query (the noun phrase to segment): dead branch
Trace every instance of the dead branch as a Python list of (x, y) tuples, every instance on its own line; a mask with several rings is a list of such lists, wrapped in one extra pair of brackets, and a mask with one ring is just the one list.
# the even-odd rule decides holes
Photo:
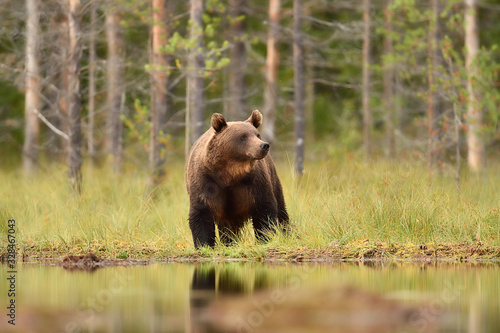
[(34, 107), (33, 111), (53, 132), (62, 137), (66, 140), (69, 140), (69, 136), (65, 133), (62, 131), (58, 129), (51, 123), (35, 108)]

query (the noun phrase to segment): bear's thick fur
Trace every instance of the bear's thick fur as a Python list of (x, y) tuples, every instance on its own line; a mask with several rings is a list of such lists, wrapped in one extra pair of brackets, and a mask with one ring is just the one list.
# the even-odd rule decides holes
[(217, 225), (222, 242), (230, 244), (231, 238), (237, 234), (247, 220), (251, 218), (257, 240), (266, 240), (267, 232), (275, 227), (285, 230), (289, 220), (285, 205), (282, 187), (272, 159), (268, 152), (270, 147), (268, 143), (261, 140), (258, 128), (262, 121), (262, 114), (255, 109), (246, 121), (227, 122), (221, 114), (216, 113), (212, 115), (211, 128), (196, 141), (191, 151), (186, 168), (186, 183), (190, 201), (189, 223), (196, 249), (204, 245), (215, 246), (215, 225)]

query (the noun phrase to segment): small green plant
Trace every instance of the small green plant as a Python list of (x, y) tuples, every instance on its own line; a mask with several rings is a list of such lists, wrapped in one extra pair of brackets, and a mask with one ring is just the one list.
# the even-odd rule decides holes
[(129, 253), (125, 251), (123, 251), (118, 257), (118, 259), (127, 259), (129, 257)]

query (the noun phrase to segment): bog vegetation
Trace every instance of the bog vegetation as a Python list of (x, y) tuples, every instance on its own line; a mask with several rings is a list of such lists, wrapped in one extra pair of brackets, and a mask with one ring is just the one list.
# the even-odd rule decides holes
[[(16, 172), (3, 173), (0, 197), (4, 206), (1, 218), (6, 220), (14, 215), (19, 226), (17, 233), (21, 250), (26, 256), (58, 257), (69, 253), (74, 254), (92, 251), (106, 257), (117, 258), (195, 258), (200, 255), (211, 257), (227, 256), (252, 259), (274, 257), (284, 258), (297, 256), (325, 258), (329, 255), (346, 258), (373, 257), (412, 257), (435, 258), (436, 253), (428, 254), (429, 250), (451, 245), (457, 247), (452, 251), (437, 253), (437, 257), (468, 258), (493, 258), (499, 256), (500, 237), (499, 170), (492, 169), (489, 177), (463, 176), (461, 196), (457, 194), (454, 178), (445, 176), (437, 180), (431, 180), (425, 168), (410, 160), (396, 164), (381, 161), (368, 165), (359, 158), (351, 159), (334, 159), (327, 163), (314, 163), (300, 180), (296, 179), (290, 164), (281, 162), (277, 170), (281, 175), (293, 229), (290, 235), (277, 234), (265, 245), (255, 244), (251, 226), (245, 229), (233, 247), (218, 246), (213, 250), (203, 248), (199, 254), (195, 251), (187, 221), (188, 200), (183, 179), (183, 163), (176, 163), (166, 182), (154, 190), (154, 195), (145, 194), (145, 179), (141, 171), (131, 169), (118, 176), (102, 171), (95, 177), (86, 177), (83, 186), (84, 192), (76, 197), (65, 184), (64, 171), (60, 169), (52, 170), (34, 181), (18, 178)], [(6, 226), (2, 224), (2, 233), (6, 232)]]

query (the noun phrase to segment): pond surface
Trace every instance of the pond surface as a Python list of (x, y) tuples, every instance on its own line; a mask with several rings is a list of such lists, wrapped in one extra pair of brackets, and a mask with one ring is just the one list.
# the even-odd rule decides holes
[[(500, 265), (496, 263), (480, 264), (472, 263), (345, 262), (323, 264), (317, 263), (280, 263), (230, 262), (226, 263), (156, 263), (145, 266), (108, 267), (90, 271), (69, 270), (59, 266), (17, 263), (15, 277), (15, 297), (9, 297), (10, 275), (8, 265), (1, 265), (0, 300), (1, 313), (0, 332), (475, 332), (500, 332)], [(8, 323), (9, 306), (13, 298), (15, 303), (15, 326)]]

